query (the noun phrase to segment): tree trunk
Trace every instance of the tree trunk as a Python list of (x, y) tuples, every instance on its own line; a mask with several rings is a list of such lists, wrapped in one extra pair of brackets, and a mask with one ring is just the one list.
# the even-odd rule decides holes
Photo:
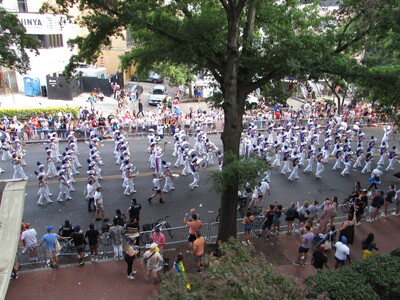
[[(238, 90), (239, 46), (239, 18), (238, 13), (233, 6), (228, 13), (228, 26), (227, 49), (226, 65), (224, 72), (223, 92), (224, 98), (223, 109), (224, 107), (225, 120), (224, 129), (221, 137), (225, 153), (229, 152), (238, 157), (239, 153), (240, 138), (242, 130), (242, 119), (244, 102), (244, 98)], [(238, 180), (231, 182), (223, 187), (221, 198), (220, 220), (218, 236), (219, 241), (225, 242), (231, 237), (236, 237), (237, 233), (236, 223), (238, 186)], [(231, 162), (228, 157), (224, 157), (224, 163), (223, 167), (226, 168)]]

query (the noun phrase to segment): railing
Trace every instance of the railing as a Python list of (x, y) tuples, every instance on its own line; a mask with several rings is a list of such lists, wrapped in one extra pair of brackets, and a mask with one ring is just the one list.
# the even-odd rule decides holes
[[(20, 266), (49, 266), (49, 261), (46, 255), (46, 248), (43, 246), (29, 247), (20, 247), (17, 255)], [(164, 228), (163, 227), (162, 232), (165, 236), (166, 240), (166, 246), (171, 245), (184, 243), (188, 243), (188, 226), (178, 226), (180, 227)], [(61, 264), (75, 262), (76, 251), (72, 239), (68, 238), (60, 240), (61, 249), (58, 255)], [(208, 244), (214, 244), (217, 242), (219, 223), (217, 222), (210, 223), (204, 223), (200, 231)], [(99, 258), (102, 259), (113, 257), (113, 251), (111, 243), (108, 242), (99, 242)], [(141, 249), (145, 249), (147, 244), (152, 242), (151, 237), (152, 231), (142, 231), (139, 236)], [(237, 219), (237, 234), (242, 236), (243, 230), (242, 219)], [(254, 230), (259, 230), (261, 227), (261, 221), (254, 225)], [(285, 233), (286, 224), (280, 224), (281, 233)], [(338, 222), (345, 219), (345, 216), (335, 217), (336, 222)], [(90, 255), (89, 247), (86, 247), (86, 256)]]

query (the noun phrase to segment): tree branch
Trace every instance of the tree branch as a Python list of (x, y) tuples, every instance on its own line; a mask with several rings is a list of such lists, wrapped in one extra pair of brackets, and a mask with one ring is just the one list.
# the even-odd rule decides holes
[(247, 0), (239, 0), (236, 6), (236, 11), (237, 15), (241, 15), (240, 14), (242, 11), (244, 7)]
[(229, 9), (229, 4), (228, 6), (227, 0), (219, 0), (226, 12), (228, 13)]
[(341, 34), (340, 39), (338, 45), (337, 49), (338, 48), (341, 48), (342, 45), (341, 45), (345, 34), (351, 24), (361, 16), (361, 13), (358, 14), (347, 23), (344, 28), (342, 33)]
[(278, 69), (274, 69), (265, 76), (258, 80), (246, 85), (246, 88), (243, 89), (246, 91), (246, 95), (252, 91), (253, 91), (267, 83), (272, 79), (275, 74), (277, 70)]

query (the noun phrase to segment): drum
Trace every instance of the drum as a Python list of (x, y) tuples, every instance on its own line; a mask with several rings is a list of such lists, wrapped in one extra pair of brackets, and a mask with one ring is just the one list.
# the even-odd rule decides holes
[(201, 158), (197, 160), (197, 165), (202, 169), (206, 169), (208, 165), (207, 161), (205, 159)]
[(189, 157), (193, 158), (194, 157), (198, 156), (199, 155), (197, 151), (195, 149), (191, 149), (188, 153)]
[(182, 148), (186, 149), (190, 149), (191, 148), (190, 144), (186, 141), (184, 141), (181, 145)]

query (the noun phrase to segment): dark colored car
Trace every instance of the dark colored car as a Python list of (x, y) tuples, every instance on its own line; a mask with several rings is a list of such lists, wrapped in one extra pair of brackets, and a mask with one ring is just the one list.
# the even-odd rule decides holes
[[(149, 78), (144, 79), (140, 79), (142, 81), (146, 82), (159, 83), (163, 83), (164, 81), (164, 79), (160, 77), (157, 73), (153, 72), (149, 72), (148, 77)], [(139, 79), (138, 75), (135, 74), (131, 76), (131, 81), (135, 81), (139, 82)]]
[(136, 95), (137, 100), (139, 97), (143, 92), (143, 87), (140, 85), (134, 84), (136, 85), (134, 85), (129, 88), (129, 92), (131, 93), (135, 93)]

